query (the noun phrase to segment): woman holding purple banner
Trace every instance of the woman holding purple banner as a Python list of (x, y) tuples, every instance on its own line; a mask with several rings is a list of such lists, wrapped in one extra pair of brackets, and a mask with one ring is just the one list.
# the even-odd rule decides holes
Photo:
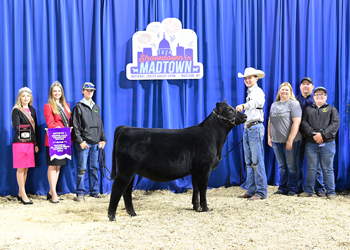
[[(63, 88), (59, 81), (55, 81), (51, 86), (49, 92), (49, 98), (48, 102), (44, 107), (44, 114), (48, 129), (49, 128), (57, 128), (70, 127), (71, 123), (71, 113), (70, 108), (66, 101)], [(47, 198), (50, 202), (55, 203), (59, 203), (59, 199), (57, 195), (56, 188), (59, 176), (61, 166), (67, 164), (67, 159), (53, 159), (52, 162), (50, 158), (49, 147), (49, 142), (48, 133), (46, 133), (45, 143), (46, 149), (46, 156), (48, 168), (48, 172), (47, 172), (50, 189), (49, 193), (47, 194)]]
[(25, 185), (27, 177), (28, 168), (36, 167), (35, 166), (34, 152), (38, 153), (39, 147), (35, 144), (38, 140), (37, 133), (38, 129), (35, 109), (32, 107), (33, 103), (33, 98), (30, 88), (24, 87), (19, 90), (16, 102), (11, 113), (12, 121), (12, 125), (15, 131), (15, 134), (13, 140), (13, 166), (17, 171), (17, 181), (19, 188), (17, 199), (25, 205), (34, 204), (28, 197), (25, 190)]

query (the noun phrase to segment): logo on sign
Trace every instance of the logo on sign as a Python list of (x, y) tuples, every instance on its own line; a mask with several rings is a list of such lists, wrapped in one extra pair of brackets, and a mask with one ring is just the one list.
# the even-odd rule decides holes
[(153, 22), (148, 25), (145, 31), (138, 31), (133, 35), (132, 42), (133, 62), (127, 65), (126, 71), (127, 79), (132, 80), (171, 79), (199, 79), (203, 77), (203, 65), (197, 61), (197, 35), (193, 30), (187, 29), (182, 29), (182, 25), (181, 21), (175, 18), (166, 18), (161, 23), (157, 22)]

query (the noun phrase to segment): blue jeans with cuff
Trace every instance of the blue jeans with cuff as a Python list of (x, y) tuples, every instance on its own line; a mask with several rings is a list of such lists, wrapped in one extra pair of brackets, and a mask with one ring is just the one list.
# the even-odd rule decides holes
[[(303, 182), (304, 182), (306, 178), (306, 174), (304, 175), (303, 167), (305, 166), (303, 164), (305, 153), (306, 138), (304, 137), (302, 140), (300, 148), (300, 152), (298, 162), (298, 187), (299, 191), (297, 192), (303, 192)], [(314, 189), (316, 193), (317, 194), (321, 193), (325, 193), (324, 183), (323, 180), (323, 176), (322, 171), (320, 165), (317, 170), (316, 180)], [(306, 165), (305, 168), (306, 170)]]
[(243, 137), (243, 144), (245, 160), (247, 170), (246, 185), (247, 190), (247, 194), (251, 196), (256, 195), (260, 196), (262, 198), (267, 198), (267, 180), (264, 162), (264, 149), (263, 145), (264, 133), (265, 129), (262, 123), (259, 123), (249, 128), (244, 130)]
[(273, 149), (279, 165), (279, 173), (280, 177), (278, 190), (285, 194), (291, 193), (295, 195), (298, 191), (298, 156), (300, 148), (301, 140), (293, 142), (292, 150), (286, 150), (286, 143), (278, 143), (272, 142), (273, 146)]
[(85, 180), (84, 176), (88, 165), (89, 171), (89, 177), (90, 195), (95, 196), (99, 194), (98, 177), (98, 144), (94, 144), (86, 143), (90, 147), (86, 149), (82, 149), (78, 143), (75, 143), (76, 149), (78, 153), (77, 179), (77, 185), (76, 192), (77, 196), (85, 195)]
[(330, 195), (335, 195), (335, 182), (334, 175), (333, 162), (336, 151), (336, 147), (335, 140), (331, 142), (319, 144), (315, 143), (307, 142), (305, 147), (305, 151), (307, 162), (307, 168), (306, 181), (304, 189), (304, 192), (308, 193), (309, 195), (313, 195), (317, 172), (317, 168), (318, 168), (320, 164), (323, 174), (325, 188), (327, 192), (327, 196)]

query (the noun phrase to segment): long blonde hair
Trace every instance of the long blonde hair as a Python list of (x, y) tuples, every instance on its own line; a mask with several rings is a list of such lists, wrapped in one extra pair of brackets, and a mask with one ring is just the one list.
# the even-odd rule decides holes
[(11, 113), (12, 115), (13, 110), (16, 108), (22, 107), (21, 98), (21, 97), (23, 93), (23, 92), (27, 92), (28, 93), (30, 97), (30, 101), (28, 105), (31, 106), (33, 106), (33, 97), (31, 91), (28, 87), (24, 87), (20, 89), (19, 89), (17, 97), (16, 102), (14, 105), (12, 110)]
[(53, 96), (52, 91), (53, 93), (53, 88), (57, 86), (60, 88), (61, 92), (61, 96), (59, 101), (66, 110), (68, 111), (69, 115), (70, 116), (71, 116), (71, 112), (70, 109), (67, 104), (66, 101), (63, 88), (60, 82), (58, 81), (54, 81), (51, 86), (49, 91), (49, 95), (48, 104), (49, 102), (52, 107), (53, 113), (55, 115), (59, 114), (59, 113), (55, 99)]
[(294, 95), (292, 86), (291, 86), (289, 82), (283, 82), (280, 86), (276, 97), (275, 102), (279, 101), (281, 99), (280, 97), (280, 93), (279, 93), (282, 87), (286, 86), (289, 87), (291, 95), (290, 93), (290, 99), (294, 101), (297, 101)]

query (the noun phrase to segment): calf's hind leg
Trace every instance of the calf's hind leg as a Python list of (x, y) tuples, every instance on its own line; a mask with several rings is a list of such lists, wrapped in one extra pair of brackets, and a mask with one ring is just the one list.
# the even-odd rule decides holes
[(133, 177), (125, 191), (123, 195), (124, 202), (127, 213), (131, 216), (135, 216), (137, 215), (134, 210), (132, 200), (132, 190), (134, 179), (134, 177)]
[(119, 203), (121, 196), (123, 195), (131, 180), (131, 178), (127, 180), (125, 180), (117, 176), (113, 183), (110, 199), (110, 201), (108, 211), (108, 216), (110, 221), (115, 221), (115, 218), (117, 207)]

